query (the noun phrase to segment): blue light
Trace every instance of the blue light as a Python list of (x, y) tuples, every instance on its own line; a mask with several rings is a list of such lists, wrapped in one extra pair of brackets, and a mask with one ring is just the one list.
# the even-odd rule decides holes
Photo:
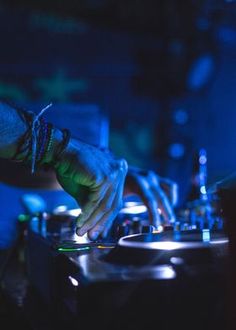
[(207, 194), (206, 188), (207, 187), (204, 186), (200, 187), (200, 192), (205, 195), (206, 194)]
[(169, 146), (169, 151), (168, 149), (169, 154), (172, 158), (176, 158), (177, 159), (183, 157), (183, 156), (185, 152), (185, 148), (183, 144), (179, 143), (174, 143)]
[(207, 162), (207, 157), (205, 155), (201, 155), (199, 159), (199, 163), (202, 165), (205, 165)]
[(213, 58), (210, 54), (206, 54), (201, 56), (193, 62), (192, 67), (190, 71), (188, 76), (187, 83), (188, 87), (192, 90), (197, 90), (205, 85), (212, 74), (214, 70), (214, 66), (215, 67)]
[(79, 287), (79, 282), (74, 278), (70, 276), (68, 276), (68, 278), (72, 284), (72, 285), (77, 287), (78, 285)]
[(218, 36), (220, 40), (226, 43), (233, 44), (235, 43), (236, 39), (236, 33), (235, 29), (229, 28), (231, 27), (223, 26), (218, 29)]
[(210, 230), (208, 229), (203, 229), (202, 232), (202, 238), (203, 242), (209, 242), (210, 240)]
[(177, 124), (182, 125), (186, 124), (188, 120), (188, 114), (185, 110), (181, 109), (179, 109), (175, 111), (174, 114), (174, 119)]

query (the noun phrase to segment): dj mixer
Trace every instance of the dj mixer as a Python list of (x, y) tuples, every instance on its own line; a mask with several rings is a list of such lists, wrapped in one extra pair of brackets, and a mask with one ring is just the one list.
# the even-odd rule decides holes
[(218, 215), (206, 225), (206, 220), (197, 222), (185, 217), (170, 225), (165, 225), (155, 228), (149, 224), (147, 210), (143, 204), (128, 202), (116, 219), (107, 238), (90, 241), (87, 236), (80, 237), (76, 235), (75, 226), (79, 210), (63, 210), (59, 208), (53, 213), (34, 214), (28, 224), (26, 251), (29, 281), (49, 310), (55, 328), (82, 329), (96, 328), (121, 330), (126, 329), (158, 329), (163, 330), (176, 329), (227, 329), (228, 255), (228, 238), (224, 230), (221, 219)]

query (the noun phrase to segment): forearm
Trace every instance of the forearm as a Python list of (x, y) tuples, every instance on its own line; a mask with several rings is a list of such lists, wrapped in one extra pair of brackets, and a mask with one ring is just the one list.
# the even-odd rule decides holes
[(15, 153), (20, 139), (27, 129), (27, 125), (16, 109), (4, 103), (0, 102), (0, 157), (3, 158), (10, 159)]
[[(22, 112), (7, 104), (0, 101), (0, 158), (11, 159), (16, 153), (19, 144), (21, 139), (30, 127), (30, 123), (26, 121), (22, 110)], [(55, 151), (58, 145), (62, 139), (62, 132), (54, 126), (53, 130), (52, 143), (49, 152), (45, 155), (42, 163), (52, 163), (53, 161)], [(22, 161), (25, 155), (23, 154), (17, 157), (18, 161)], [(30, 157), (31, 159), (31, 155), (29, 152)]]

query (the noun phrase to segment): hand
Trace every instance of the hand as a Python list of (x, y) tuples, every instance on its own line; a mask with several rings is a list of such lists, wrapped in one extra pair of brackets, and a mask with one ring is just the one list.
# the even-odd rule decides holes
[[(174, 206), (176, 206), (178, 197), (178, 187), (176, 183), (169, 179), (158, 176), (155, 172), (151, 171), (145, 171), (140, 169), (134, 168), (129, 168), (128, 175), (127, 173), (124, 195), (134, 194), (139, 196), (145, 205), (147, 207), (150, 219), (150, 223), (157, 227), (164, 222), (164, 224), (169, 224), (175, 221)], [(160, 219), (163, 218), (163, 221)]]
[(72, 138), (60, 161), (55, 166), (58, 181), (64, 190), (76, 199), (82, 210), (77, 222), (78, 226), (77, 234), (81, 236), (88, 232), (88, 237), (94, 240), (100, 235), (105, 238), (109, 230), (122, 205), (122, 200), (124, 184), (128, 168), (127, 162), (123, 159), (116, 159), (109, 153), (104, 152), (92, 146)]

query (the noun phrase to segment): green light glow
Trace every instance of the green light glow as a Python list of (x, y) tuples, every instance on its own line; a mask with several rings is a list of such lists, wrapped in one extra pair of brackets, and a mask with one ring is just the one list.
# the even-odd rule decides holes
[(30, 220), (30, 216), (29, 215), (21, 214), (18, 216), (18, 221), (23, 222)]
[(89, 247), (85, 247), (71, 248), (65, 248), (62, 247), (58, 248), (58, 251), (63, 252), (72, 252), (79, 251), (88, 250), (91, 248)]

